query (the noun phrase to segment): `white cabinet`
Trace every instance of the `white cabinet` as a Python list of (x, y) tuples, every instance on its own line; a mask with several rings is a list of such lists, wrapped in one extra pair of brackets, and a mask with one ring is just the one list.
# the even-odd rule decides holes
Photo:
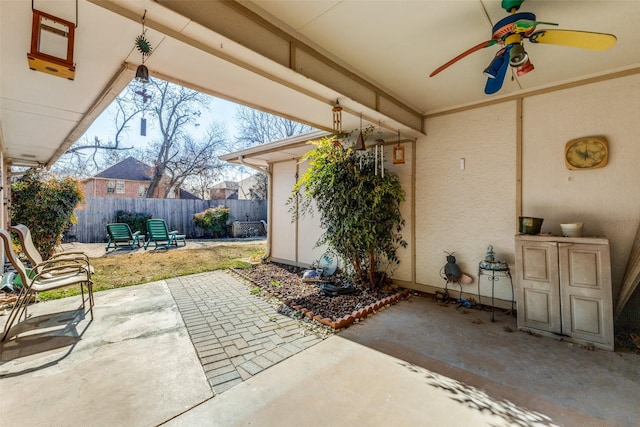
[(522, 330), (530, 330), (544, 334), (564, 336), (567, 340), (591, 344), (609, 350), (614, 350), (613, 309), (612, 300), (610, 250), (608, 240), (603, 238), (569, 238), (553, 236), (529, 235), (517, 235), (515, 245), (518, 328)]

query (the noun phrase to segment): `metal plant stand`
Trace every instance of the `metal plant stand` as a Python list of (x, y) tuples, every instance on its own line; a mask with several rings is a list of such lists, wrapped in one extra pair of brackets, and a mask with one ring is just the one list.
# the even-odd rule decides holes
[(508, 278), (511, 286), (512, 295), (511, 304), (511, 312), (513, 315), (514, 309), (514, 298), (515, 300), (513, 281), (508, 265), (501, 266), (497, 268), (487, 268), (479, 265), (478, 280), (478, 296), (479, 302), (481, 305), (480, 288), (480, 284), (482, 276), (485, 275), (491, 283), (492, 291), (491, 297), (492, 313), (491, 321), (495, 322), (495, 317), (494, 313), (495, 309), (494, 304), (494, 299), (495, 282), (499, 280), (500, 276)]

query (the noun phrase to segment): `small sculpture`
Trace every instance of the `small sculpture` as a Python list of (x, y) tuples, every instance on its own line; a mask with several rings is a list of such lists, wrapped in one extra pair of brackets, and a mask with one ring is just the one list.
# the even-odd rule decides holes
[(492, 244), (487, 247), (485, 258), (485, 262), (491, 262), (495, 261), (495, 255)]
[(318, 282), (320, 279), (322, 273), (321, 270), (307, 270), (303, 272), (302, 282), (308, 283), (306, 282)]
[(456, 259), (452, 253), (447, 255), (446, 260), (447, 258), (447, 263), (444, 268), (445, 275), (448, 282), (459, 282), (462, 275), (461, 269), (456, 263)]
[(508, 268), (507, 262), (503, 261), (495, 261), (495, 254), (492, 245), (489, 245), (486, 250), (485, 259), (479, 263), (480, 268), (488, 270), (503, 270)]

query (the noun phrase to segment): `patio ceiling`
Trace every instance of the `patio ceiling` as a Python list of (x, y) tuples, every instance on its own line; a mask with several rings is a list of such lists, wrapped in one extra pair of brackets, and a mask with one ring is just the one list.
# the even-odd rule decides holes
[(558, 46), (525, 44), (536, 70), (522, 77), (507, 78), (502, 90), (492, 97), (483, 94), (485, 79), (482, 72), (498, 49), (488, 48), (472, 54), (431, 79), (428, 75), (434, 69), (465, 50), (490, 38), (492, 25), (507, 15), (497, 0), (419, 1), (254, 1), (232, 2), (172, 0), (78, 0), (78, 16), (74, 0), (62, 0), (54, 2), (36, 1), (34, 7), (77, 24), (75, 49), (76, 77), (74, 82), (28, 69), (26, 57), (31, 37), (31, 3), (26, 1), (0, 1), (0, 134), (5, 156), (15, 164), (51, 164), (74, 142), (132, 79), (141, 57), (132, 44), (141, 31), (141, 16), (146, 12), (147, 38), (155, 50), (145, 63), (153, 75), (217, 96), (297, 120), (327, 131), (332, 128), (331, 105), (338, 99), (344, 108), (343, 129), (349, 131), (358, 128), (361, 115), (365, 125), (382, 127), (391, 139), (399, 129), (404, 137), (415, 138), (429, 131), (423, 128), (423, 116), (549, 88), (639, 71), (640, 63), (640, 34), (634, 26), (640, 19), (640, 2), (622, 0), (570, 2), (527, 0), (520, 11), (534, 12), (539, 20), (560, 23), (558, 28), (613, 33), (619, 38), (615, 47), (604, 51), (590, 51)]

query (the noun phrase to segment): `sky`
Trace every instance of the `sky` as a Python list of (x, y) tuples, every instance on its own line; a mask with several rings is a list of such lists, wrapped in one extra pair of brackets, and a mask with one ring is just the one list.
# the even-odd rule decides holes
[[(227, 137), (231, 140), (235, 139), (236, 129), (236, 123), (235, 116), (239, 104), (234, 103), (220, 98), (212, 97), (207, 111), (203, 111), (200, 121), (201, 125), (198, 129), (206, 131), (208, 124), (214, 121), (225, 126)], [(81, 138), (91, 141), (96, 137), (103, 141), (108, 141), (113, 140), (114, 130), (113, 122), (115, 109), (110, 106), (96, 119)], [(147, 123), (147, 129), (146, 136), (140, 136), (140, 119), (135, 119), (123, 141), (122, 146), (141, 148), (153, 142), (154, 134), (154, 124), (149, 120)], [(239, 181), (256, 173), (254, 171), (241, 166), (237, 166), (227, 170), (221, 180)]]
[[(227, 135), (230, 139), (234, 138), (236, 129), (235, 120), (236, 111), (239, 105), (219, 98), (211, 97), (211, 101), (208, 111), (203, 111), (201, 129), (205, 130), (207, 124), (214, 121), (225, 125)], [(114, 110), (109, 106), (93, 123), (84, 134), (82, 138), (87, 138), (92, 141), (96, 135), (102, 141), (113, 140), (114, 128), (113, 122)], [(125, 139), (125, 146), (131, 146), (142, 147), (152, 142), (153, 134), (153, 125), (148, 120), (147, 127), (147, 136), (140, 136), (140, 124), (139, 120), (135, 120), (131, 126)]]

